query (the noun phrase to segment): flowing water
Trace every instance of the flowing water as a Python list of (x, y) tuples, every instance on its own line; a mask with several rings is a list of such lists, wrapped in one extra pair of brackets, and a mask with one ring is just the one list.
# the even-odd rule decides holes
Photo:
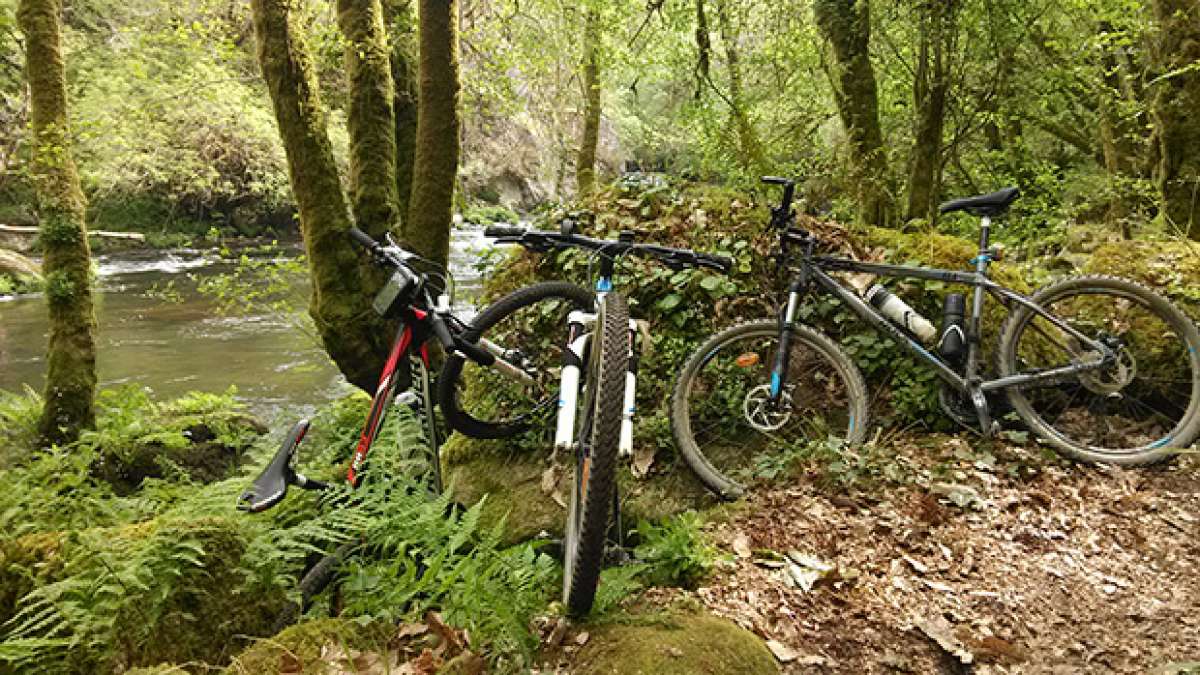
[[(269, 420), (283, 410), (308, 410), (350, 390), (319, 345), (290, 319), (268, 311), (235, 316), (221, 316), (212, 299), (197, 292), (197, 280), (231, 270), (231, 264), (210, 252), (186, 249), (170, 251), (133, 251), (99, 256), (96, 301), (98, 324), (98, 372), (102, 388), (131, 383), (150, 388), (160, 401), (192, 390), (220, 392), (233, 386), (252, 411)], [(19, 392), (25, 385), (40, 391), (44, 383), (47, 320), (44, 300), (40, 295), (0, 296), (0, 388)], [(474, 264), (487, 243), (480, 229), (465, 225), (452, 231), (450, 268), (457, 281), (457, 304), (469, 315), (468, 300), (481, 281)], [(170, 282), (178, 297), (168, 302), (150, 291), (163, 288)]]

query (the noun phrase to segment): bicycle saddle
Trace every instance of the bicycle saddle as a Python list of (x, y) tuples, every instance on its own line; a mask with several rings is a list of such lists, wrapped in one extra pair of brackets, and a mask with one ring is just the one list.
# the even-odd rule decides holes
[(943, 214), (963, 210), (977, 216), (986, 216), (990, 217), (1003, 215), (1020, 194), (1017, 187), (1009, 187), (998, 191), (986, 194), (947, 201), (939, 206), (939, 212)]
[(303, 419), (294, 425), (284, 440), (280, 448), (267, 466), (251, 485), (238, 499), (237, 508), (249, 512), (261, 512), (279, 503), (285, 496), (289, 485), (295, 482), (295, 475), (291, 463), (299, 444), (305, 436), (310, 424), (309, 420)]

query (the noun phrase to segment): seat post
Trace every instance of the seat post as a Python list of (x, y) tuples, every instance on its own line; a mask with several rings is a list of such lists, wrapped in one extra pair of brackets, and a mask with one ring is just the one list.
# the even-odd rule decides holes
[(978, 257), (976, 259), (976, 272), (985, 272), (989, 261), (987, 257), (990, 241), (990, 232), (991, 218), (988, 214), (981, 217), (981, 229), (980, 233)]

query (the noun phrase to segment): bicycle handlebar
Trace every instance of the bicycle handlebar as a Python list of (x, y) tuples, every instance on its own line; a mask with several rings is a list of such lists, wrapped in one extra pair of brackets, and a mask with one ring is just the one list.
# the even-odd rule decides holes
[(676, 269), (687, 267), (702, 267), (728, 274), (733, 268), (735, 261), (730, 257), (696, 252), (692, 250), (648, 244), (639, 244), (631, 241), (595, 239), (575, 234), (566, 234), (561, 232), (533, 230), (514, 226), (490, 226), (484, 230), (485, 236), (498, 239), (503, 243), (515, 243), (534, 251), (545, 251), (554, 248), (579, 248), (618, 255), (626, 253), (646, 255), (657, 258), (669, 267)]

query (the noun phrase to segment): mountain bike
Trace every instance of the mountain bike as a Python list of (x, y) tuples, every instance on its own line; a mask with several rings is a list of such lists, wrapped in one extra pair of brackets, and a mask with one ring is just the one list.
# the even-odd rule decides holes
[[(371, 261), (389, 273), (389, 279), (375, 297), (372, 308), (383, 317), (399, 321), (399, 325), (345, 478), (351, 487), (359, 486), (367, 457), (393, 404), (409, 406), (421, 422), (425, 436), (424, 476), (419, 476), (432, 494), (440, 494), (443, 489), (439, 454), (440, 438), (435, 412), (430, 373), (430, 343), (440, 344), (449, 354), (475, 362), (519, 382), (530, 378), (523, 370), (505, 359), (509, 351), (492, 342), (468, 336), (468, 325), (450, 311), (449, 296), (441, 293), (435, 301), (428, 274), (417, 267), (420, 263), (432, 264), (387, 238), (383, 244), (354, 227), (348, 234), (370, 255)], [(262, 512), (280, 503), (292, 486), (308, 490), (329, 490), (331, 484), (305, 476), (294, 468), (299, 447), (311, 427), (306, 418), (294, 425), (269, 463), (238, 500), (238, 509), (252, 513)], [(281, 619), (281, 626), (292, 622), (298, 612), (306, 610), (309, 601), (326, 587), (353, 546), (345, 544), (310, 567), (299, 583), (303, 603)], [(541, 288), (522, 295), (522, 306), (532, 306), (553, 296), (554, 288)], [(411, 383), (408, 391), (398, 391), (404, 382)]]
[[(728, 272), (732, 265), (731, 259), (634, 241), (633, 233), (623, 232), (617, 240), (594, 239), (577, 234), (575, 219), (565, 219), (558, 233), (505, 226), (490, 226), (484, 233), (503, 244), (517, 244), (536, 252), (575, 248), (591, 252), (596, 272), (595, 292), (569, 290), (560, 282), (551, 282), (572, 305), (565, 316), (566, 340), (556, 346), (561, 350), (557, 397), (547, 397), (544, 389), (487, 390), (487, 399), (504, 398), (505, 406), (474, 407), (463, 392), (472, 380), (461, 378), (462, 356), (450, 355), (438, 385), (439, 406), (458, 430), (481, 437), (549, 416), (552, 405), (557, 407), (553, 449), (572, 453), (573, 481), (564, 540), (563, 599), (571, 615), (584, 615), (591, 609), (602, 565), (610, 522), (614, 520), (620, 537), (619, 504), (615, 473), (617, 457), (631, 455), (638, 355), (637, 326), (630, 318), (626, 299), (613, 288), (615, 261), (626, 255), (652, 256), (672, 268), (703, 267)], [(530, 290), (524, 288), (497, 302), (477, 318), (468, 337), (495, 336), (506, 320), (519, 314), (519, 299)], [(559, 351), (545, 343), (539, 347), (543, 377), (555, 372), (546, 360)], [(529, 326), (520, 320), (516, 324), (527, 334)], [(514, 423), (512, 410), (520, 410)]]
[[(1200, 433), (1200, 335), (1194, 322), (1162, 296), (1134, 282), (1109, 276), (1079, 276), (1062, 279), (1026, 296), (990, 280), (988, 270), (1001, 251), (989, 244), (991, 227), (1019, 196), (1017, 188), (942, 203), (940, 213), (964, 211), (980, 218), (979, 245), (973, 272), (868, 262), (813, 253), (820, 243), (809, 231), (795, 227), (793, 180), (767, 176), (763, 182), (783, 186), (782, 202), (771, 210), (770, 227), (778, 231), (780, 265), (792, 273), (786, 302), (778, 317), (735, 325), (711, 337), (694, 352), (676, 380), (672, 398), (672, 431), (688, 464), (711, 490), (727, 500), (743, 496), (767, 457), (818, 442), (853, 447), (864, 441), (868, 425), (868, 395), (860, 369), (832, 338), (799, 321), (804, 301), (826, 294), (929, 366), (944, 383), (942, 409), (987, 436), (997, 432), (993, 414), (1002, 396), (1019, 419), (1044, 443), (1078, 460), (1132, 466), (1161, 461), (1187, 445)], [(836, 272), (865, 273), (882, 277), (933, 280), (972, 288), (970, 315), (966, 316), (964, 294), (949, 295), (940, 332), (878, 284), (866, 300), (830, 275)], [(981, 330), (986, 298), (997, 298), (1006, 313), (993, 354), (994, 374), (985, 374)]]

